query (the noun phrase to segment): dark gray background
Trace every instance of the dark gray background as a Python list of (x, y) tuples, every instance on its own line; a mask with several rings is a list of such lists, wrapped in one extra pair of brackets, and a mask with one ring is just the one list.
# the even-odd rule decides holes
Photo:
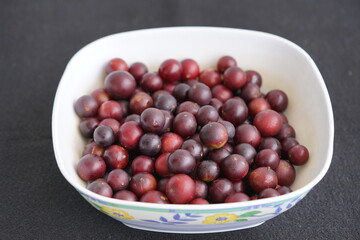
[[(149, 1), (22, 1), (0, 0), (0, 143), (0, 181), (1, 185), (0, 224), (0, 239), (116, 239), (219, 239), (359, 239), (360, 216), (359, 147), (360, 128), (358, 122), (359, 114), (360, 66), (360, 0), (330, 1), (237, 1), (171, 1), (167, 0)], [(89, 42), (109, 34), (137, 29), (180, 25), (221, 26), (259, 30), (280, 35), (298, 44), (312, 56), (323, 75), (331, 97), (335, 118), (335, 141), (333, 162), (325, 178), (295, 208), (256, 228), (226, 233), (195, 235), (174, 235), (133, 230), (95, 210), (67, 183), (58, 170), (53, 153), (51, 135), (51, 118), (52, 104), (57, 86), (66, 65), (74, 53)]]

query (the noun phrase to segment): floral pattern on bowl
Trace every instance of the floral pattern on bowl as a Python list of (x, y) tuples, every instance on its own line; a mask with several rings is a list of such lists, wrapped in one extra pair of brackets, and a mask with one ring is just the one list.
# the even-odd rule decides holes
[(224, 209), (190, 210), (186, 210), (186, 205), (184, 205), (184, 209), (180, 210), (171, 209), (171, 205), (166, 209), (149, 208), (148, 212), (143, 209), (133, 206), (129, 206), (118, 204), (113, 204), (93, 198), (81, 192), (81, 194), (92, 206), (115, 219), (122, 222), (131, 227), (141, 226), (149, 230), (153, 230), (166, 231), (167, 227), (165, 226), (178, 225), (186, 225), (190, 233), (192, 228), (193, 228), (199, 225), (213, 225), (212, 229), (216, 229), (215, 225), (238, 224), (239, 228), (245, 228), (259, 222), (261, 223), (276, 216), (292, 207), (302, 199), (307, 193), (287, 200), (266, 204), (254, 205), (246, 207)]

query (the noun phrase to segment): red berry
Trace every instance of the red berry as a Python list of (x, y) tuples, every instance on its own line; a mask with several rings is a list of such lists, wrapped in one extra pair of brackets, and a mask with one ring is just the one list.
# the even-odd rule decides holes
[(166, 194), (172, 203), (179, 204), (184, 204), (189, 202), (194, 199), (195, 191), (195, 183), (193, 179), (187, 175), (185, 174), (176, 174), (170, 178), (166, 185)]
[(217, 67), (218, 71), (222, 73), (229, 68), (235, 66), (237, 66), (237, 62), (236, 61), (233, 57), (229, 56), (224, 56), (220, 58), (217, 63)]
[(267, 137), (272, 136), (276, 136), (274, 135), (278, 134), (281, 129), (282, 125), (282, 119), (279, 113), (276, 112), (272, 110), (266, 110), (259, 112), (255, 117), (253, 122), (254, 126), (258, 129), (262, 136)]
[(182, 65), (176, 60), (172, 59), (168, 59), (161, 64), (159, 70), (159, 74), (164, 81), (167, 82), (173, 82), (177, 81), (181, 78), (182, 74)]
[(205, 70), (201, 72), (199, 77), (199, 81), (205, 84), (209, 87), (211, 88), (221, 83), (221, 78), (220, 74), (217, 70), (211, 69), (205, 69)]
[(197, 62), (192, 59), (186, 59), (182, 61), (181, 60), (182, 70), (183, 68), (181, 79), (182, 77), (182, 80), (194, 79), (198, 77), (199, 73), (199, 67), (197, 63)]
[(103, 158), (100, 157), (96, 155), (90, 154), (83, 156), (80, 160), (77, 166), (77, 172), (81, 179), (85, 181), (91, 181), (101, 177), (104, 175), (106, 168), (105, 162), (104, 162)]
[(288, 153), (290, 162), (295, 165), (303, 165), (308, 161), (309, 157), (309, 153), (308, 149), (304, 146), (299, 144), (299, 145), (294, 146), (290, 149)]
[(161, 138), (161, 151), (162, 153), (169, 152), (171, 153), (180, 148), (184, 141), (181, 137), (181, 136), (175, 133), (165, 133)]
[(107, 64), (105, 69), (106, 73), (107, 74), (108, 74), (115, 71), (128, 71), (128, 66), (126, 62), (123, 59), (119, 58), (113, 58), (115, 59), (111, 59), (108, 64)]
[(156, 189), (156, 180), (154, 176), (152, 174), (148, 173), (136, 173), (132, 178), (129, 185), (132, 192), (133, 192), (139, 197), (148, 192)]
[(229, 68), (224, 72), (223, 78), (224, 84), (224, 85), (228, 88), (232, 90), (236, 90), (241, 88), (242, 87), (246, 84), (246, 75), (244, 71), (238, 67), (234, 66)]

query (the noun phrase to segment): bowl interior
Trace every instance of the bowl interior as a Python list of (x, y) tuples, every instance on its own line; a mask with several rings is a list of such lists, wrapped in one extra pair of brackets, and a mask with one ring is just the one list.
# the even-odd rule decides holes
[(79, 119), (74, 112), (73, 105), (77, 98), (103, 86), (104, 76), (104, 67), (109, 58), (120, 57), (124, 59), (130, 64), (137, 61), (145, 63), (151, 71), (156, 71), (162, 61), (169, 58), (182, 59), (191, 58), (197, 61), (202, 69), (215, 66), (217, 59), (224, 55), (232, 55), (237, 61), (239, 66), (245, 70), (257, 70), (263, 76), (263, 85), (262, 90), (265, 92), (272, 89), (280, 89), (286, 92), (289, 98), (289, 106), (285, 113), (291, 125), (295, 128), (298, 141), (308, 147), (311, 156), (309, 162), (304, 166), (297, 168), (297, 177), (295, 182), (292, 186), (293, 190), (305, 189), (310, 190), (325, 174), (330, 164), (332, 152), (333, 136), (333, 118), (330, 101), (325, 85), (317, 68), (311, 59), (301, 48), (282, 38), (269, 34), (254, 31), (222, 28), (194, 27), (179, 27), (175, 28), (165, 28), (136, 31), (111, 35), (91, 43), (79, 51), (71, 60), (67, 66), (58, 88), (53, 111), (53, 139), (56, 158), (60, 169), (69, 182), (78, 188), (82, 188), (86, 185), (78, 176), (75, 170), (76, 165), (81, 156), (85, 141), (80, 135), (78, 128)]

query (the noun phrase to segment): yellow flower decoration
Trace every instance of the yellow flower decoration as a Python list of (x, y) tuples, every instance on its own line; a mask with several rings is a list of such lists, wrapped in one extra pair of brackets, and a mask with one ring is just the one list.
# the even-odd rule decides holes
[(130, 215), (126, 212), (118, 209), (114, 209), (102, 206), (99, 208), (104, 212), (110, 215), (111, 216), (118, 218), (125, 219), (134, 219), (134, 217)]
[(237, 220), (238, 216), (234, 214), (224, 213), (220, 213), (222, 214), (217, 214), (210, 216), (206, 217), (204, 221), (201, 223), (206, 224), (221, 224), (234, 221)]

